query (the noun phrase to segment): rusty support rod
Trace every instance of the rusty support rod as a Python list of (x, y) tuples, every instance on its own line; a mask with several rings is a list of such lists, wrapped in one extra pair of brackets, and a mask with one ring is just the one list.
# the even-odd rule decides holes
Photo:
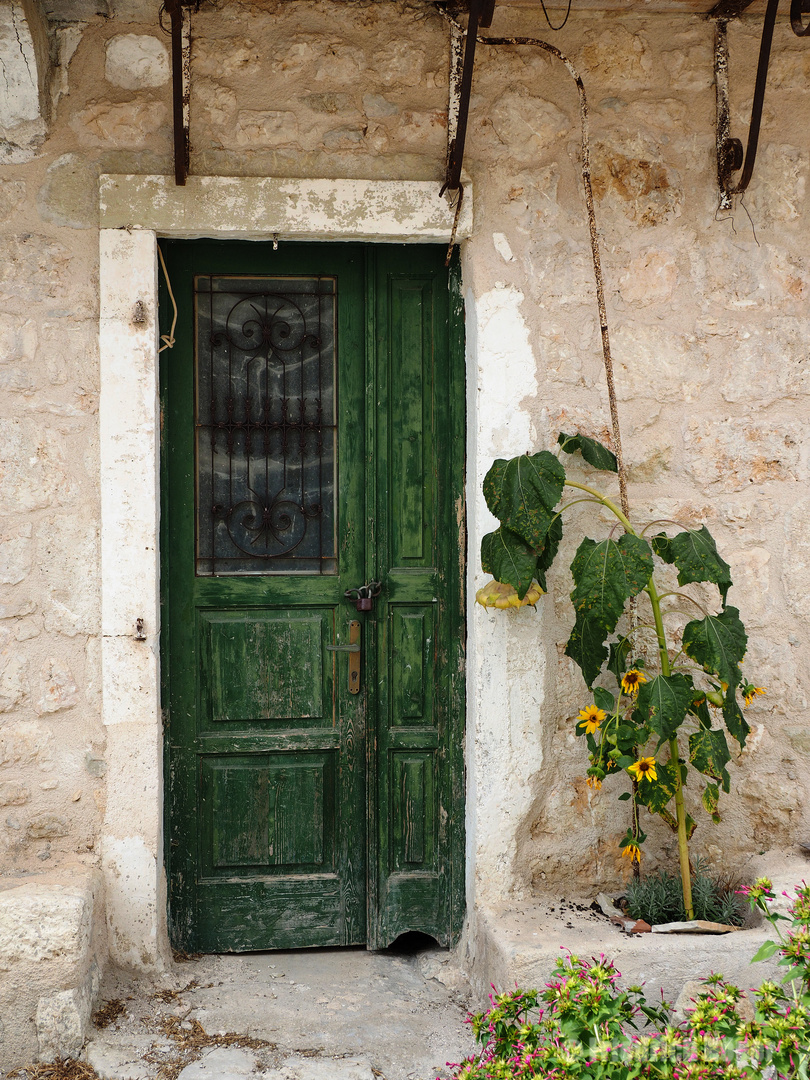
[[(764, 21), (749, 128), (748, 141), (743, 161), (742, 142), (728, 134), (728, 54), (725, 42), (726, 29), (725, 20), (718, 20), (716, 51), (716, 68), (718, 127), (722, 124), (726, 125), (725, 137), (721, 145), (718, 129), (718, 176), (723, 204), (727, 205), (730, 196), (744, 193), (751, 179), (756, 158), (772, 42), (779, 0), (768, 0)], [(742, 166), (742, 173), (736, 185), (732, 186), (731, 174)], [(725, 92), (725, 101), (720, 100)]]
[(189, 168), (188, 57), (189, 47), (187, 20), (188, 16), (183, 13), (182, 0), (165, 0), (165, 8), (170, 17), (171, 27), (172, 87), (175, 178), (176, 185), (184, 186)]
[(479, 28), (487, 28), (491, 26), (496, 0), (470, 0), (469, 16), (457, 107), (455, 111), (455, 132), (452, 136), (448, 130), (448, 157), (445, 181), (440, 193), (446, 190), (454, 191), (459, 190), (466, 136), (477, 36)]

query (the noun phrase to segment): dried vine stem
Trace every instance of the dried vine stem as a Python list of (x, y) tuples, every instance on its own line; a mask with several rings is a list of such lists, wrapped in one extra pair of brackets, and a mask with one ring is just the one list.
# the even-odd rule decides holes
[[(475, 41), (487, 45), (532, 46), (542, 49), (562, 62), (576, 83), (579, 95), (582, 157), (581, 169), (588, 220), (591, 250), (596, 286), (596, 294), (601, 336), (603, 358), (607, 385), (614, 449), (617, 459), (620, 502), (623, 513), (629, 517), (626, 475), (623, 457), (605, 298), (603, 277), (591, 179), (588, 109), (587, 99), (582, 79), (572, 62), (556, 47), (540, 39), (528, 37), (488, 37), (478, 34)], [(466, 30), (441, 6), (436, 4), (437, 12), (461, 34), (466, 36)]]

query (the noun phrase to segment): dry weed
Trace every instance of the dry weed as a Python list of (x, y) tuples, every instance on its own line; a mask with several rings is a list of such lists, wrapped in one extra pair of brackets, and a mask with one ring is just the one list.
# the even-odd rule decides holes
[(92, 1021), (96, 1027), (102, 1029), (107, 1027), (118, 1019), (125, 1011), (125, 1004), (119, 999), (112, 999), (104, 1004), (104, 1006), (92, 1014)]
[(180, 1072), (190, 1063), (199, 1059), (204, 1049), (225, 1046), (234, 1046), (247, 1049), (276, 1049), (276, 1044), (243, 1034), (229, 1033), (209, 1035), (197, 1020), (183, 1020), (176, 1016), (166, 1016), (159, 1019), (158, 1026), (175, 1044), (174, 1051), (180, 1055), (174, 1060), (169, 1062), (165, 1061), (165, 1052), (156, 1047), (145, 1056), (145, 1060), (160, 1065), (159, 1076), (161, 1080), (176, 1080)]
[(24, 1066), (8, 1074), (8, 1080), (12, 1078), (20, 1078), (20, 1080), (99, 1080), (98, 1074), (90, 1065), (71, 1059), (58, 1059), (52, 1063), (40, 1063)]

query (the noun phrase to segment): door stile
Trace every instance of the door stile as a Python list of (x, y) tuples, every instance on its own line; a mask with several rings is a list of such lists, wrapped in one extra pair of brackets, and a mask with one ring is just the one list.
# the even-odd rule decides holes
[(455, 529), (448, 529), (446, 534), (449, 595), (448, 614), (450, 648), (447, 662), (449, 718), (451, 733), (447, 763), (448, 823), (450, 866), (449, 876), (451, 944), (455, 945), (460, 937), (465, 911), (466, 884), (465, 863), (466, 832), (465, 821), (466, 789), (465, 737), (466, 725), (466, 661), (467, 631), (465, 586), (468, 551), (466, 504), (466, 454), (467, 394), (464, 306), (459, 255), (457, 248), (450, 263), (448, 278), (449, 306), (448, 316), (449, 356), (447, 388), (450, 406), (449, 441), (448, 453), (450, 462), (448, 502), (452, 506)]
[[(378, 829), (379, 810), (378, 805), (377, 756), (379, 699), (377, 674), (378, 668), (378, 621), (386, 599), (383, 594), (376, 602), (373, 616), (364, 620), (364, 631), (367, 641), (364, 651), (366, 700), (368, 721), (366, 733), (367, 852), (366, 875), (367, 907), (367, 949), (376, 948), (379, 934), (379, 893), (377, 869), (379, 854)], [(378, 535), (378, 508), (377, 473), (375, 467), (379, 389), (376, 333), (377, 247), (367, 246), (365, 261), (366, 302), (365, 315), (365, 418), (366, 451), (364, 462), (366, 509), (365, 524), (366, 581), (382, 581), (382, 570), (377, 549)]]

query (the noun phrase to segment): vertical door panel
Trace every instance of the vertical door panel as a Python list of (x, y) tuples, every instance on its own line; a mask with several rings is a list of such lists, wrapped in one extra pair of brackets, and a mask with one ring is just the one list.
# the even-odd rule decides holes
[(438, 249), (382, 249), (377, 257), (375, 346), (379, 401), (384, 403), (376, 418), (376, 468), (378, 556), (385, 603), (378, 616), (378, 664), (389, 677), (380, 681), (377, 743), (372, 756), (373, 783), (378, 796), (376, 910), (369, 915), (371, 941), (385, 947), (404, 931), (422, 931), (448, 946), (459, 934), (464, 887), (458, 871), (463, 827), (457, 789), (451, 782), (453, 772), (462, 770), (463, 697), (449, 679), (450, 669), (462, 665), (459, 558), (464, 542), (454, 510), (463, 468), (463, 414), (457, 410), (463, 399), (463, 370), (452, 370), (450, 340), (456, 331), (442, 254)]
[(356, 523), (365, 517), (362, 435), (354, 421), (363, 399), (363, 249), (356, 247), (287, 245), (276, 253), (269, 244), (166, 243), (167, 262), (178, 302), (178, 345), (164, 357), (164, 566), (168, 589), (167, 639), (164, 643), (164, 700), (168, 703), (170, 787), (169, 867), (171, 924), (174, 944), (193, 951), (260, 949), (361, 943), (365, 941), (365, 701), (347, 692), (342, 654), (329, 649), (347, 642), (352, 613), (342, 593), (363, 580), (365, 554)]

